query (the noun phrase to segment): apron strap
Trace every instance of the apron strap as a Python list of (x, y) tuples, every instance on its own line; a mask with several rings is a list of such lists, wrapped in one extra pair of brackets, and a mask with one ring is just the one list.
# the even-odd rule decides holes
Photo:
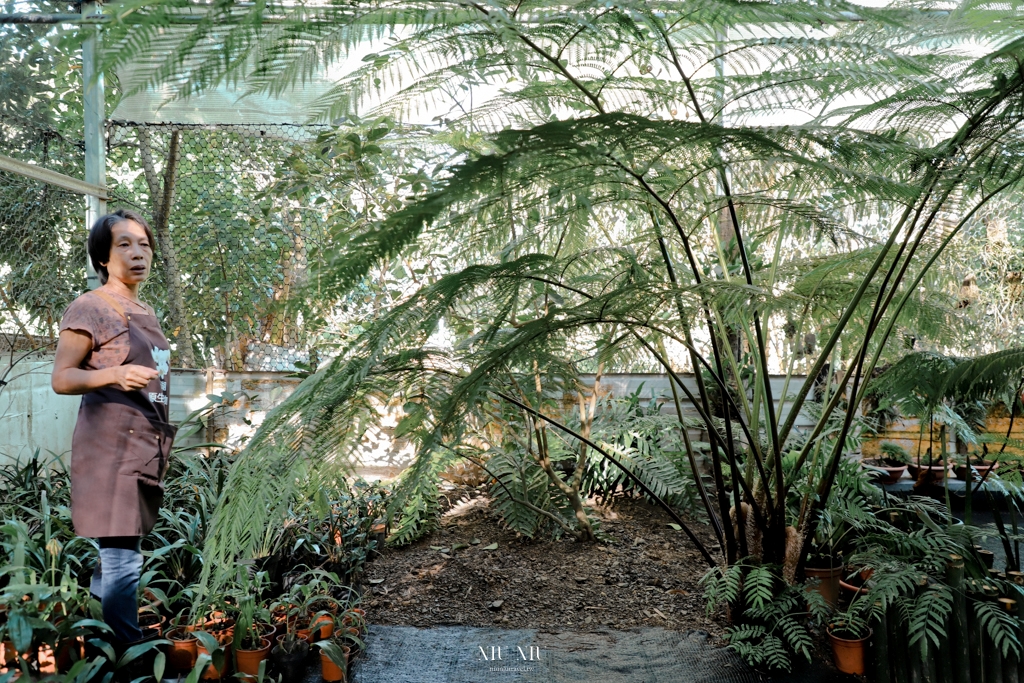
[(125, 310), (125, 309), (121, 304), (108, 294), (103, 292), (100, 288), (92, 291), (104, 299), (129, 323), (131, 322), (131, 314)]

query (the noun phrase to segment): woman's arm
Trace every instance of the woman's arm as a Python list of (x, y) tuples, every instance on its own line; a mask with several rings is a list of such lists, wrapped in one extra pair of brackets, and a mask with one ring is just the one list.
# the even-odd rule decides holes
[(79, 366), (93, 348), (92, 337), (86, 333), (66, 328), (60, 333), (50, 385), (57, 394), (77, 395), (105, 387), (115, 386), (125, 391), (140, 389), (146, 386), (150, 380), (158, 375), (157, 370), (138, 365), (122, 365), (100, 370), (83, 370)]

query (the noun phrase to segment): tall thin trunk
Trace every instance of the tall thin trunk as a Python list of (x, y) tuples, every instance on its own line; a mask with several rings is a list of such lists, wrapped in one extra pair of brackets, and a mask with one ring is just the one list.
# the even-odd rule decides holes
[[(564, 482), (555, 470), (550, 458), (550, 452), (548, 446), (546, 424), (542, 421), (532, 420), (536, 437), (538, 462), (547, 475), (549, 479), (567, 498), (574, 512), (578, 526), (577, 537), (579, 541), (592, 542), (596, 540), (593, 528), (587, 516), (583, 500), (580, 494), (579, 487), (581, 482), (574, 477), (571, 485)], [(543, 394), (539, 368), (535, 360), (534, 367), (535, 384), (539, 402)], [(581, 451), (580, 461), (585, 457), (585, 451)], [(597, 385), (595, 381), (595, 395), (597, 390)]]
[(196, 364), (189, 323), (183, 297), (180, 271), (175, 247), (169, 231), (169, 219), (173, 202), (177, 170), (180, 158), (180, 131), (175, 130), (171, 134), (168, 156), (164, 165), (162, 182), (156, 171), (151, 142), (147, 128), (141, 127), (136, 131), (145, 174), (152, 202), (155, 235), (160, 250), (162, 270), (167, 289), (167, 302), (171, 336), (175, 342), (178, 365), (185, 368), (195, 368)]

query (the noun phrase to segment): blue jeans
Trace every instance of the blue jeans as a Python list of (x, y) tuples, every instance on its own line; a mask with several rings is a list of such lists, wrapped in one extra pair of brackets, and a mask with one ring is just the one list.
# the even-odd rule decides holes
[(104, 539), (100, 538), (100, 560), (94, 571), (90, 588), (90, 592), (101, 601), (104, 620), (112, 629), (115, 639), (125, 644), (137, 642), (143, 638), (138, 623), (138, 604), (137, 593), (143, 559), (140, 549), (141, 539)]

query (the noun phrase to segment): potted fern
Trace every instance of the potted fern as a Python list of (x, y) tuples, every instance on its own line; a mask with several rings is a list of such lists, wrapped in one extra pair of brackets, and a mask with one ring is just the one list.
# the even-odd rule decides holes
[(935, 456), (930, 447), (922, 454), (919, 453), (916, 463), (912, 461), (908, 466), (908, 470), (911, 476), (916, 480), (920, 480), (923, 473), (929, 475), (935, 480), (940, 480), (944, 478), (947, 470), (947, 465), (943, 460), (941, 456)]
[(910, 455), (901, 445), (891, 442), (885, 442), (881, 444), (879, 457), (875, 458), (862, 460), (862, 465), (868, 469), (880, 472), (884, 475), (880, 479), (880, 483), (886, 485), (895, 484), (907, 469), (911, 461)]
[(837, 614), (826, 629), (831, 645), (835, 666), (843, 673), (863, 676), (865, 672), (865, 656), (868, 642), (872, 633), (861, 605), (866, 604), (862, 601), (854, 600), (848, 609)]
[(968, 481), (974, 478), (973, 472), (976, 472), (978, 476), (983, 477), (987, 476), (992, 470), (998, 469), (1000, 462), (993, 460), (986, 460), (982, 454), (976, 453), (963, 456), (963, 459), (958, 458), (954, 463), (954, 473), (957, 479), (963, 481)]

